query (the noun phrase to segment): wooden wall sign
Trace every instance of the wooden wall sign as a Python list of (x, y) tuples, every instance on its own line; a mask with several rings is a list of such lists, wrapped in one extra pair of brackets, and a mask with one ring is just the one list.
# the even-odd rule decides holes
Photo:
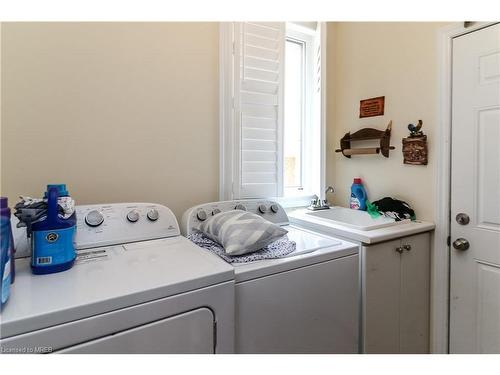
[(385, 96), (375, 97), (376, 98), (365, 99), (360, 101), (360, 113), (359, 117), (362, 118), (368, 117), (379, 116), (384, 115)]
[(427, 136), (425, 135), (403, 138), (403, 150), (404, 164), (417, 165), (427, 165), (428, 161)]

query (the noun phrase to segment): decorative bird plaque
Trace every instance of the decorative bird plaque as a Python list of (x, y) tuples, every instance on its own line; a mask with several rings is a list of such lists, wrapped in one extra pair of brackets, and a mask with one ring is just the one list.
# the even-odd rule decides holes
[(417, 165), (428, 165), (428, 157), (427, 136), (422, 133), (421, 128), (423, 124), (422, 120), (419, 120), (417, 125), (411, 124), (408, 125), (408, 129), (410, 130), (410, 136), (402, 139), (403, 148), (404, 164)]

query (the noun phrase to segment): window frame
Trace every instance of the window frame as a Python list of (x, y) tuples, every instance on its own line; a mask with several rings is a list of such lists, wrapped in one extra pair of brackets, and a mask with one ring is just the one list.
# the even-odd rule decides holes
[[(234, 154), (235, 150), (233, 142), (235, 131), (234, 117), (233, 80), (234, 74), (233, 53), (234, 49), (233, 36), (234, 22), (220, 22), (219, 27), (219, 144), (219, 197), (220, 201), (239, 199), (233, 195), (233, 188), (235, 172)], [(320, 140), (319, 191), (313, 192), (324, 200), (324, 193), (326, 169), (325, 165), (326, 157), (326, 54), (327, 41), (326, 36), (326, 23), (318, 21), (318, 28), (320, 32), (321, 56), (321, 83), (320, 106)], [(278, 197), (261, 197), (274, 199), (286, 207), (306, 206), (314, 194), (304, 191), (303, 195), (299, 193), (295, 195)], [(312, 46), (314, 46), (314, 31), (298, 25), (293, 25), (293, 29), (311, 34)], [(313, 55), (309, 58), (314, 58), (314, 48), (310, 48)], [(289, 37), (289, 30), (286, 31), (285, 39)], [(310, 87), (311, 93), (314, 85), (312, 81)], [(303, 175), (303, 179), (308, 178)], [(309, 112), (308, 117), (311, 117)]]

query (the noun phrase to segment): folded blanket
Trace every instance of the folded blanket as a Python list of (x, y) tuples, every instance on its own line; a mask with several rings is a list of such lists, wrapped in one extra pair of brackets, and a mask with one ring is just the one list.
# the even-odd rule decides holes
[(286, 235), (276, 241), (257, 251), (237, 256), (231, 256), (227, 254), (222, 246), (209, 238), (203, 233), (199, 231), (195, 231), (187, 237), (197, 245), (214, 253), (229, 263), (245, 263), (259, 260), (281, 258), (293, 252), (296, 248), (296, 244), (294, 241), (290, 241)]

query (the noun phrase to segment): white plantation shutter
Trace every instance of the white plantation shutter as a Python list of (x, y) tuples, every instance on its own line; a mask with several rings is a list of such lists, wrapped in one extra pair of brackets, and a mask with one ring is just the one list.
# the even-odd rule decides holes
[[(321, 61), (322, 57), (321, 40), (321, 25), (322, 24), (318, 23), (315, 34), (314, 41), (314, 68), (313, 66), (314, 72), (314, 94), (320, 96), (321, 92), (321, 85), (322, 81), (321, 78), (322, 74), (321, 67), (322, 66)], [(318, 113), (321, 111), (315, 111)], [(319, 102), (321, 100), (316, 100)]]
[(233, 198), (252, 198), (281, 196), (283, 191), (283, 88), (285, 23), (268, 23), (247, 22), (234, 24), (233, 93), (234, 116), (233, 175)]

